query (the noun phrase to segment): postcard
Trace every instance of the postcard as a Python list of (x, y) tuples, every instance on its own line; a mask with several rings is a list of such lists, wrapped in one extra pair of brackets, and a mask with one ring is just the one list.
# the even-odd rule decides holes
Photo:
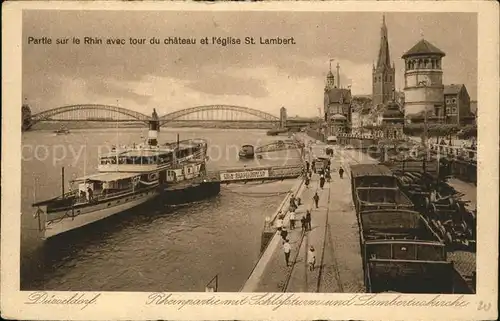
[(1, 309), (3, 318), (33, 320), (490, 320), (497, 319), (498, 247), (498, 114), (499, 98), (498, 5), (492, 2), (403, 2), (350, 1), (332, 2), (34, 2), (7, 2), (3, 7)]

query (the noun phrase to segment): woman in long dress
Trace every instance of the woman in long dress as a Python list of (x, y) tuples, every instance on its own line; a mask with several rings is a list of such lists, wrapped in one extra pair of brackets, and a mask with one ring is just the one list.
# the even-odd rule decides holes
[(315, 250), (313, 246), (311, 246), (308, 252), (308, 257), (309, 271), (314, 271), (315, 268), (316, 258)]

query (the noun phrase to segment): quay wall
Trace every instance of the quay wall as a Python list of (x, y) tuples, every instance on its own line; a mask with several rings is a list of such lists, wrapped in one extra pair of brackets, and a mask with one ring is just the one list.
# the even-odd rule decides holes
[(281, 236), (273, 230), (274, 222), (280, 213), (284, 214), (288, 212), (289, 201), (292, 194), (299, 198), (304, 189), (302, 177), (298, 177), (296, 183), (289, 192), (278, 207), (270, 219), (269, 223), (270, 231), (272, 235), (268, 241), (267, 245), (263, 247), (257, 262), (255, 265), (246, 281), (239, 292), (254, 292), (268, 264), (271, 259), (274, 252), (279, 245)]

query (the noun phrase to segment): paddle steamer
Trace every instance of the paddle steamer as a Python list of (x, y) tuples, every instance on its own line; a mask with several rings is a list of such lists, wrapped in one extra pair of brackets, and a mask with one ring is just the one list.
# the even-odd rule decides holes
[(193, 139), (173, 142), (162, 145), (158, 145), (159, 120), (155, 110), (149, 125), (148, 138), (144, 143), (132, 146), (112, 147), (111, 152), (99, 156), (98, 173), (81, 177), (73, 180), (71, 185), (76, 185), (75, 189), (65, 193), (64, 188), (64, 168), (62, 174), (63, 188), (61, 196), (33, 204), (37, 209), (35, 216), (44, 239), (78, 228), (133, 208), (145, 203), (159, 196), (168, 197), (165, 192), (168, 186), (184, 183), (204, 175), (207, 149), (207, 142), (202, 139)]

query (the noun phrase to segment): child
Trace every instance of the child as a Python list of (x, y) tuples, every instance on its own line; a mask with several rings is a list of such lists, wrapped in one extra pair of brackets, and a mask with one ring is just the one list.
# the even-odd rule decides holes
[(314, 247), (312, 245), (308, 253), (308, 257), (309, 271), (314, 271), (315, 267), (316, 258), (315, 251)]

